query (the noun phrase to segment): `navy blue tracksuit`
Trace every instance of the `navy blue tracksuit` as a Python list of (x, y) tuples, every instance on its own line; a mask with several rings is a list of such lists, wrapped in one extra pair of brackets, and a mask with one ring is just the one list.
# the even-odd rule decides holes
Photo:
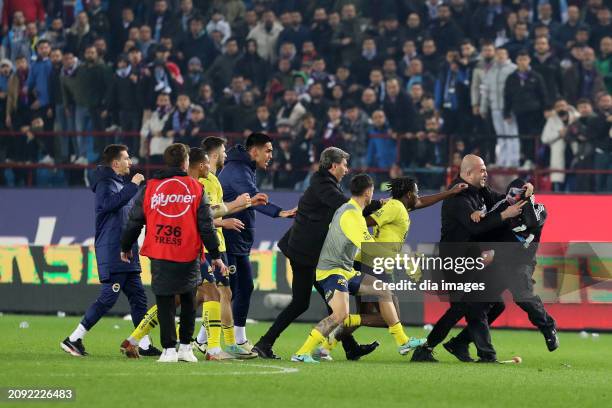
[[(251, 295), (254, 289), (252, 273), (249, 256), (254, 241), (255, 223), (255, 210), (272, 217), (278, 217), (282, 209), (271, 202), (264, 206), (253, 206), (230, 216), (241, 220), (244, 224), (244, 230), (239, 232), (231, 230), (224, 231), (228, 263), (236, 267), (236, 273), (230, 276), (230, 284), (233, 296), (233, 313), (235, 325), (241, 327), (245, 326), (248, 313)], [(237, 145), (228, 151), (228, 157), (224, 167), (219, 174), (218, 177), (223, 189), (223, 202), (229, 202), (234, 200), (241, 194), (248, 193), (252, 197), (259, 192), (256, 185), (256, 165), (243, 146)]]
[(144, 316), (147, 309), (147, 300), (140, 276), (141, 268), (138, 255), (138, 245), (134, 244), (132, 249), (134, 257), (129, 264), (121, 261), (120, 256), (121, 249), (120, 245), (121, 233), (126, 224), (129, 211), (133, 204), (133, 199), (138, 191), (138, 186), (118, 175), (109, 166), (99, 166), (94, 173), (94, 182), (91, 188), (95, 194), (95, 212), (96, 216), (95, 247), (99, 278), (102, 287), (99, 297), (87, 310), (81, 322), (88, 331), (112, 308), (118, 299), (120, 292), (124, 292), (130, 304), (133, 323), (136, 327)]

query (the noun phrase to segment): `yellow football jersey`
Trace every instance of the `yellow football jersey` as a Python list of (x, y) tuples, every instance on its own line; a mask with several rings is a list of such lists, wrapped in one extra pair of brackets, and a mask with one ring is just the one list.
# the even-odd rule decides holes
[(400, 243), (404, 243), (410, 227), (410, 218), (407, 210), (403, 203), (396, 199), (391, 199), (377, 211), (371, 215), (372, 219), (376, 222), (377, 226), (374, 227), (374, 237), (377, 242)]
[[(204, 187), (205, 194), (206, 194), (210, 202), (211, 206), (218, 205), (222, 204), (223, 196), (223, 192), (222, 187), (217, 177), (210, 171), (206, 178), (200, 178), (199, 181)], [(226, 249), (224, 238), (221, 227), (217, 227), (217, 234), (220, 245), (218, 250), (225, 253)]]

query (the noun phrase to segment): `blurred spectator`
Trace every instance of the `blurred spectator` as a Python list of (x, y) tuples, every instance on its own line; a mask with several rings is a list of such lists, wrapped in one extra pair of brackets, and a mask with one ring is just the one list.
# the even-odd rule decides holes
[(148, 119), (144, 120), (140, 133), (141, 138), (140, 149), (140, 157), (149, 157), (149, 163), (154, 164), (163, 164), (163, 154), (166, 148), (173, 143), (173, 138), (163, 131), (172, 113), (172, 108), (169, 94), (161, 93), (156, 97), (156, 108), (152, 113)]
[[(591, 102), (587, 99), (582, 99), (577, 102), (578, 118), (568, 129), (567, 141), (571, 143), (572, 148), (573, 158), (569, 167), (571, 170), (581, 170), (593, 168), (593, 161), (594, 149), (593, 136), (589, 132), (589, 125), (596, 117)], [(575, 183), (569, 187), (569, 191), (577, 191), (579, 192), (592, 191), (593, 185), (592, 181), (593, 177), (591, 174), (576, 174), (575, 176), (571, 175), (575, 179)]]
[(545, 82), (548, 98), (555, 99), (561, 96), (563, 84), (562, 72), (559, 59), (551, 52), (548, 38), (544, 37), (538, 37), (535, 41), (535, 50), (534, 57), (532, 61), (533, 70), (541, 75)]
[(42, 25), (45, 20), (45, 11), (41, 0), (3, 0), (2, 11), (2, 19), (3, 33), (7, 32), (9, 28), (9, 19), (17, 12), (21, 13), (25, 19), (25, 22), (30, 22), (37, 23)]
[(338, 53), (339, 62), (347, 65), (359, 55), (359, 46), (361, 43), (361, 24), (357, 16), (355, 5), (350, 3), (342, 5), (341, 14), (341, 22), (338, 28), (332, 33), (331, 44), (333, 48)]
[(595, 99), (596, 95), (605, 90), (604, 82), (602, 77), (596, 68), (595, 64), (596, 60), (594, 50), (589, 47), (585, 47), (582, 52), (582, 58), (579, 64), (572, 64), (572, 66), (564, 71), (563, 75), (564, 91), (564, 96), (570, 104), (575, 104), (579, 98), (587, 98), (591, 100)]
[(366, 85), (368, 83), (370, 70), (374, 67), (381, 67), (383, 62), (382, 58), (378, 53), (374, 38), (368, 37), (363, 40), (361, 47), (361, 54), (351, 65), (353, 74), (357, 82), (362, 85)]
[(206, 32), (211, 33), (217, 31), (221, 33), (222, 35), (221, 43), (224, 45), (231, 36), (231, 28), (229, 24), (225, 19), (223, 15), (218, 9), (213, 10), (210, 20), (206, 26)]
[(518, 22), (515, 26), (513, 32), (513, 36), (511, 40), (503, 46), (508, 50), (511, 59), (515, 61), (520, 52), (525, 51), (529, 52), (531, 50), (532, 44), (531, 40), (529, 38), (529, 33), (528, 24), (525, 22)]
[[(532, 70), (530, 66), (531, 59), (526, 51), (520, 51), (516, 59), (517, 70), (508, 76), (504, 90), (504, 120), (511, 120), (513, 113), (516, 119), (519, 135), (531, 136), (540, 134), (542, 130), (544, 117), (544, 111), (549, 109), (549, 102), (544, 80), (540, 74)], [(534, 158), (534, 148), (532, 139), (521, 139), (521, 152), (525, 162), (528, 160), (533, 162)]]
[(267, 106), (262, 104), (262, 105), (257, 106), (255, 119), (253, 119), (251, 123), (247, 124), (247, 125), (243, 133), (247, 135), (253, 132), (262, 132), (269, 133), (275, 131), (275, 125), (273, 119)]
[(268, 65), (264, 59), (260, 57), (257, 51), (257, 42), (253, 39), (248, 39), (246, 45), (245, 51), (236, 64), (236, 72), (244, 77), (252, 86), (257, 88), (261, 91), (263, 91), (265, 87), (269, 73)]
[(597, 49), (600, 45), (601, 41), (604, 37), (609, 36), (612, 32), (612, 21), (610, 9), (608, 7), (602, 7), (597, 10), (597, 23), (593, 25), (591, 32), (590, 41), (590, 46)]
[(192, 0), (181, 0), (180, 3), (178, 17), (181, 29), (183, 33), (187, 33), (190, 29), (190, 22), (194, 17), (198, 16), (198, 11), (194, 8)]
[(316, 139), (317, 133), (316, 120), (314, 116), (310, 114), (307, 114), (302, 117), (301, 123), (302, 122), (292, 147), (292, 156), (297, 180), (302, 180), (305, 176), (307, 172), (306, 170), (312, 163), (316, 162), (317, 151), (316, 146)]
[(110, 33), (110, 24), (106, 12), (102, 8), (102, 0), (90, 0), (88, 3), (88, 14), (92, 32), (96, 37), (102, 37), (106, 38)]
[(368, 87), (363, 90), (360, 101), (360, 106), (363, 111), (370, 117), (374, 111), (380, 109), (382, 105), (377, 99), (376, 93), (373, 89)]
[(385, 113), (381, 110), (377, 110), (372, 115), (371, 120), (371, 124), (368, 129), (367, 133), (368, 139), (366, 163), (369, 168), (388, 169), (396, 162), (397, 154), (397, 143), (395, 139), (391, 137), (390, 129), (387, 123)]
[(514, 113), (505, 111), (505, 92), (508, 77), (516, 71), (516, 65), (509, 60), (507, 50), (503, 48), (498, 48), (495, 52), (495, 63), (485, 72), (482, 84), (482, 96), (479, 110), (482, 117), (486, 119), (488, 114), (491, 117), (496, 135), (497, 135), (495, 152), (496, 154), (496, 164), (501, 167), (514, 167), (519, 165), (520, 155), (520, 144), (518, 138), (518, 128)]
[(369, 123), (369, 118), (356, 104), (352, 103), (347, 106), (341, 127), (344, 143), (346, 150), (350, 155), (350, 167), (357, 169), (365, 169), (367, 166), (366, 158), (367, 150), (367, 134)]
[(196, 14), (189, 22), (189, 30), (185, 34), (180, 48), (182, 55), (184, 61), (188, 61), (195, 57), (197, 57), (203, 64), (211, 65), (218, 54), (211, 39), (204, 28), (204, 21), (202, 17)]
[(276, 119), (277, 123), (282, 119), (286, 119), (289, 123), (291, 127), (295, 127), (306, 112), (306, 110), (302, 104), (297, 100), (297, 93), (292, 89), (285, 89), (283, 96), (283, 100), (281, 105), (276, 115)]
[(580, 26), (580, 10), (578, 6), (574, 5), (570, 5), (567, 10), (567, 21), (559, 27), (558, 31), (552, 33), (554, 38), (559, 42), (566, 48), (570, 48), (574, 41), (575, 37), (577, 31)]
[(276, 21), (276, 16), (272, 10), (267, 10), (263, 13), (262, 20), (248, 34), (247, 39), (253, 39), (256, 41), (260, 57), (269, 62), (273, 62), (276, 57), (276, 45), (278, 37), (283, 29), (283, 27), (280, 23)]
[(612, 34), (602, 37), (600, 48), (600, 52), (599, 57), (596, 62), (596, 66), (598, 71), (602, 77), (608, 93), (612, 93)]
[(30, 103), (27, 84), (27, 79), (29, 75), (29, 67), (28, 62), (25, 56), (20, 56), (16, 58), (15, 66), (15, 70), (9, 78), (8, 83), (7, 108), (6, 113), (6, 126), (10, 129), (19, 129), (23, 126), (27, 126), (30, 121), (30, 111), (29, 107)]
[(272, 169), (274, 172), (274, 188), (293, 188), (295, 184), (296, 179), (294, 171), (294, 159), (291, 148), (292, 140), (291, 136), (287, 134), (281, 134), (278, 140), (278, 148), (274, 149), (274, 153)]
[(169, 119), (165, 124), (163, 131), (166, 135), (167, 138), (177, 140), (185, 138), (187, 135), (186, 129), (191, 119), (192, 112), (191, 101), (188, 95), (180, 93), (177, 98), (175, 107)]
[(74, 112), (75, 122), (75, 129), (79, 134), (76, 140), (77, 146), (75, 164), (86, 164), (97, 158), (97, 152), (102, 150), (99, 145), (104, 145), (103, 137), (96, 138), (96, 147), (94, 151), (94, 144), (90, 136), (86, 136), (83, 132), (99, 131), (104, 130), (104, 120), (107, 115), (108, 100), (112, 89), (110, 74), (105, 66), (99, 61), (95, 46), (88, 46), (85, 50), (85, 59), (83, 63), (67, 71), (66, 75), (62, 77), (62, 96), (66, 108)]
[(187, 67), (187, 72), (184, 78), (184, 82), (183, 89), (185, 93), (189, 96), (191, 100), (196, 100), (199, 90), (201, 86), (204, 82), (204, 75), (202, 67), (202, 63), (198, 57), (193, 57), (189, 59)]
[(491, 41), (495, 40), (499, 32), (503, 31), (505, 24), (505, 15), (506, 11), (502, 3), (502, 0), (489, 0), (479, 4), (474, 11), (471, 22), (471, 36), (475, 39), (480, 39), (480, 38)]
[(341, 107), (336, 104), (331, 104), (328, 109), (327, 114), (327, 121), (323, 122), (323, 126), (320, 131), (320, 141), (322, 149), (333, 146), (338, 147), (346, 151), (348, 148), (348, 144), (343, 136), (343, 130), (341, 126), (342, 112)]
[(209, 133), (218, 131), (216, 125), (210, 120), (206, 116), (204, 109), (199, 105), (191, 105), (191, 116), (186, 125), (183, 134), (175, 138), (175, 142), (186, 144), (191, 147), (197, 147), (199, 146), (203, 136), (210, 136)]
[[(143, 113), (144, 105), (142, 84), (136, 71), (132, 66), (127, 55), (121, 55), (118, 60), (116, 69), (113, 76), (111, 94), (109, 101), (109, 109), (122, 131), (127, 132), (135, 132), (141, 129), (141, 120)], [(124, 140), (133, 156), (137, 156), (138, 152), (138, 147), (137, 138), (129, 137)]]
[[(612, 97), (608, 94), (602, 94), (597, 99), (597, 115), (590, 124), (589, 129), (589, 133), (593, 139), (595, 145), (594, 166), (596, 170), (612, 170), (612, 135), (611, 131), (612, 117)], [(595, 191), (600, 192), (612, 192), (612, 175), (608, 174), (595, 174)]]
[[(560, 192), (565, 191), (566, 167), (566, 152), (569, 126), (573, 124), (578, 118), (578, 112), (563, 99), (559, 99), (554, 104), (554, 111), (548, 118), (541, 137), (542, 142), (550, 147), (550, 167), (552, 171), (550, 177), (554, 191)], [(554, 170), (560, 170), (563, 172), (554, 172)]]
[(443, 3), (438, 6), (437, 17), (433, 23), (430, 30), (437, 49), (440, 54), (445, 54), (449, 49), (458, 48), (464, 34), (452, 19), (451, 10), (449, 5)]
[(86, 12), (80, 12), (77, 16), (76, 21), (68, 31), (67, 34), (67, 48), (78, 57), (82, 56), (86, 47), (92, 44), (94, 40), (94, 36), (90, 28), (89, 18)]
[(11, 28), (4, 37), (2, 41), (2, 48), (1, 50), (2, 58), (8, 58), (15, 64), (17, 56), (26, 56), (26, 59), (30, 54), (30, 49), (31, 45), (27, 35), (26, 28), (25, 18), (22, 12), (18, 11), (13, 14), (13, 23)]
[(238, 44), (236, 39), (230, 37), (225, 44), (225, 52), (217, 57), (211, 66), (207, 70), (205, 75), (207, 79), (212, 85), (215, 93), (219, 95), (224, 88), (229, 85), (237, 62), (239, 60), (240, 56)]
[(40, 39), (48, 40), (52, 48), (57, 48), (62, 49), (66, 47), (67, 43), (66, 31), (64, 28), (62, 19), (58, 18), (54, 18), (51, 22), (50, 27), (41, 35)]
[(436, 107), (442, 114), (444, 122), (445, 133), (452, 134), (466, 134), (468, 130), (467, 124), (467, 120), (470, 116), (469, 107), (469, 78), (468, 71), (464, 68), (460, 66), (459, 55), (456, 50), (448, 50), (446, 58), (446, 62), (441, 69), (435, 87), (435, 97)]
[(443, 61), (439, 54), (437, 50), (436, 44), (433, 39), (429, 38), (425, 38), (423, 42), (422, 47), (422, 53), (421, 60), (423, 64), (423, 70), (430, 73), (433, 77), (437, 76), (439, 68)]
[(288, 42), (294, 45), (295, 49), (300, 50), (302, 49), (302, 44), (306, 41), (310, 39), (310, 34), (309, 29), (302, 25), (302, 14), (298, 11), (292, 11), (289, 18), (290, 22), (284, 28), (279, 35), (277, 43), (279, 45)]
[(150, 17), (147, 23), (152, 29), (153, 35), (153, 39), (158, 42), (160, 41), (161, 37), (166, 36), (173, 38), (179, 34), (180, 30), (180, 23), (169, 8), (167, 0), (155, 0), (153, 13)]

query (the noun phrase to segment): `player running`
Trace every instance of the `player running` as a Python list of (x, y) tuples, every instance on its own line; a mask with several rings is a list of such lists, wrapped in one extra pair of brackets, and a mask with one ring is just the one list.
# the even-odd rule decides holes
[(311, 363), (319, 362), (312, 357), (313, 351), (338, 327), (342, 325), (349, 316), (349, 295), (376, 296), (381, 315), (395, 340), (400, 354), (404, 355), (416, 347), (424, 343), (425, 339), (409, 338), (405, 333), (401, 323), (390, 291), (375, 289), (376, 278), (370, 275), (362, 274), (353, 269), (354, 258), (365, 242), (369, 244), (368, 250), (380, 253), (390, 252), (374, 244), (374, 239), (369, 233), (365, 219), (362, 214), (363, 209), (371, 202), (373, 194), (373, 181), (367, 174), (360, 174), (353, 177), (350, 183), (351, 199), (336, 211), (324, 243), (316, 270), (316, 280), (323, 289), (328, 304), (332, 310), (331, 314), (316, 325), (303, 345), (292, 357), (292, 361)]

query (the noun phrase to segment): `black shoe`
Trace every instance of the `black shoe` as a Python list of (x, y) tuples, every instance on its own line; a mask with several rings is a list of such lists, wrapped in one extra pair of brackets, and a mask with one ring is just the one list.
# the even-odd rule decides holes
[(550, 330), (543, 333), (545, 338), (546, 344), (549, 351), (552, 352), (556, 350), (559, 346), (559, 339), (557, 334), (557, 330), (554, 328)]
[(65, 352), (71, 354), (72, 356), (81, 357), (89, 355), (85, 350), (84, 346), (81, 338), (73, 342), (67, 336), (60, 345), (60, 346)]
[(452, 339), (448, 342), (443, 344), (443, 346), (447, 351), (455, 356), (459, 360), (463, 362), (474, 362), (473, 358), (469, 355), (469, 346), (466, 344), (457, 342)]
[(371, 353), (380, 345), (378, 341), (375, 341), (369, 344), (360, 344), (355, 348), (351, 348), (350, 350), (346, 350), (345, 353), (347, 360), (356, 361), (362, 357), (367, 355)]
[(271, 346), (258, 342), (253, 346), (252, 351), (253, 352), (257, 353), (258, 356), (263, 359), (267, 359), (280, 360), (281, 358), (274, 353), (271, 347)]
[(425, 346), (418, 346), (414, 351), (411, 358), (411, 362), (426, 362), (437, 363), (438, 361), (433, 355), (433, 350)]
[(149, 356), (154, 357), (161, 356), (162, 352), (162, 351), (152, 345), (150, 345), (148, 349), (142, 349), (140, 346), (138, 349), (140, 357), (141, 356)]
[(498, 360), (494, 359), (486, 359), (480, 358), (480, 359), (475, 362), (478, 363), (499, 363)]

